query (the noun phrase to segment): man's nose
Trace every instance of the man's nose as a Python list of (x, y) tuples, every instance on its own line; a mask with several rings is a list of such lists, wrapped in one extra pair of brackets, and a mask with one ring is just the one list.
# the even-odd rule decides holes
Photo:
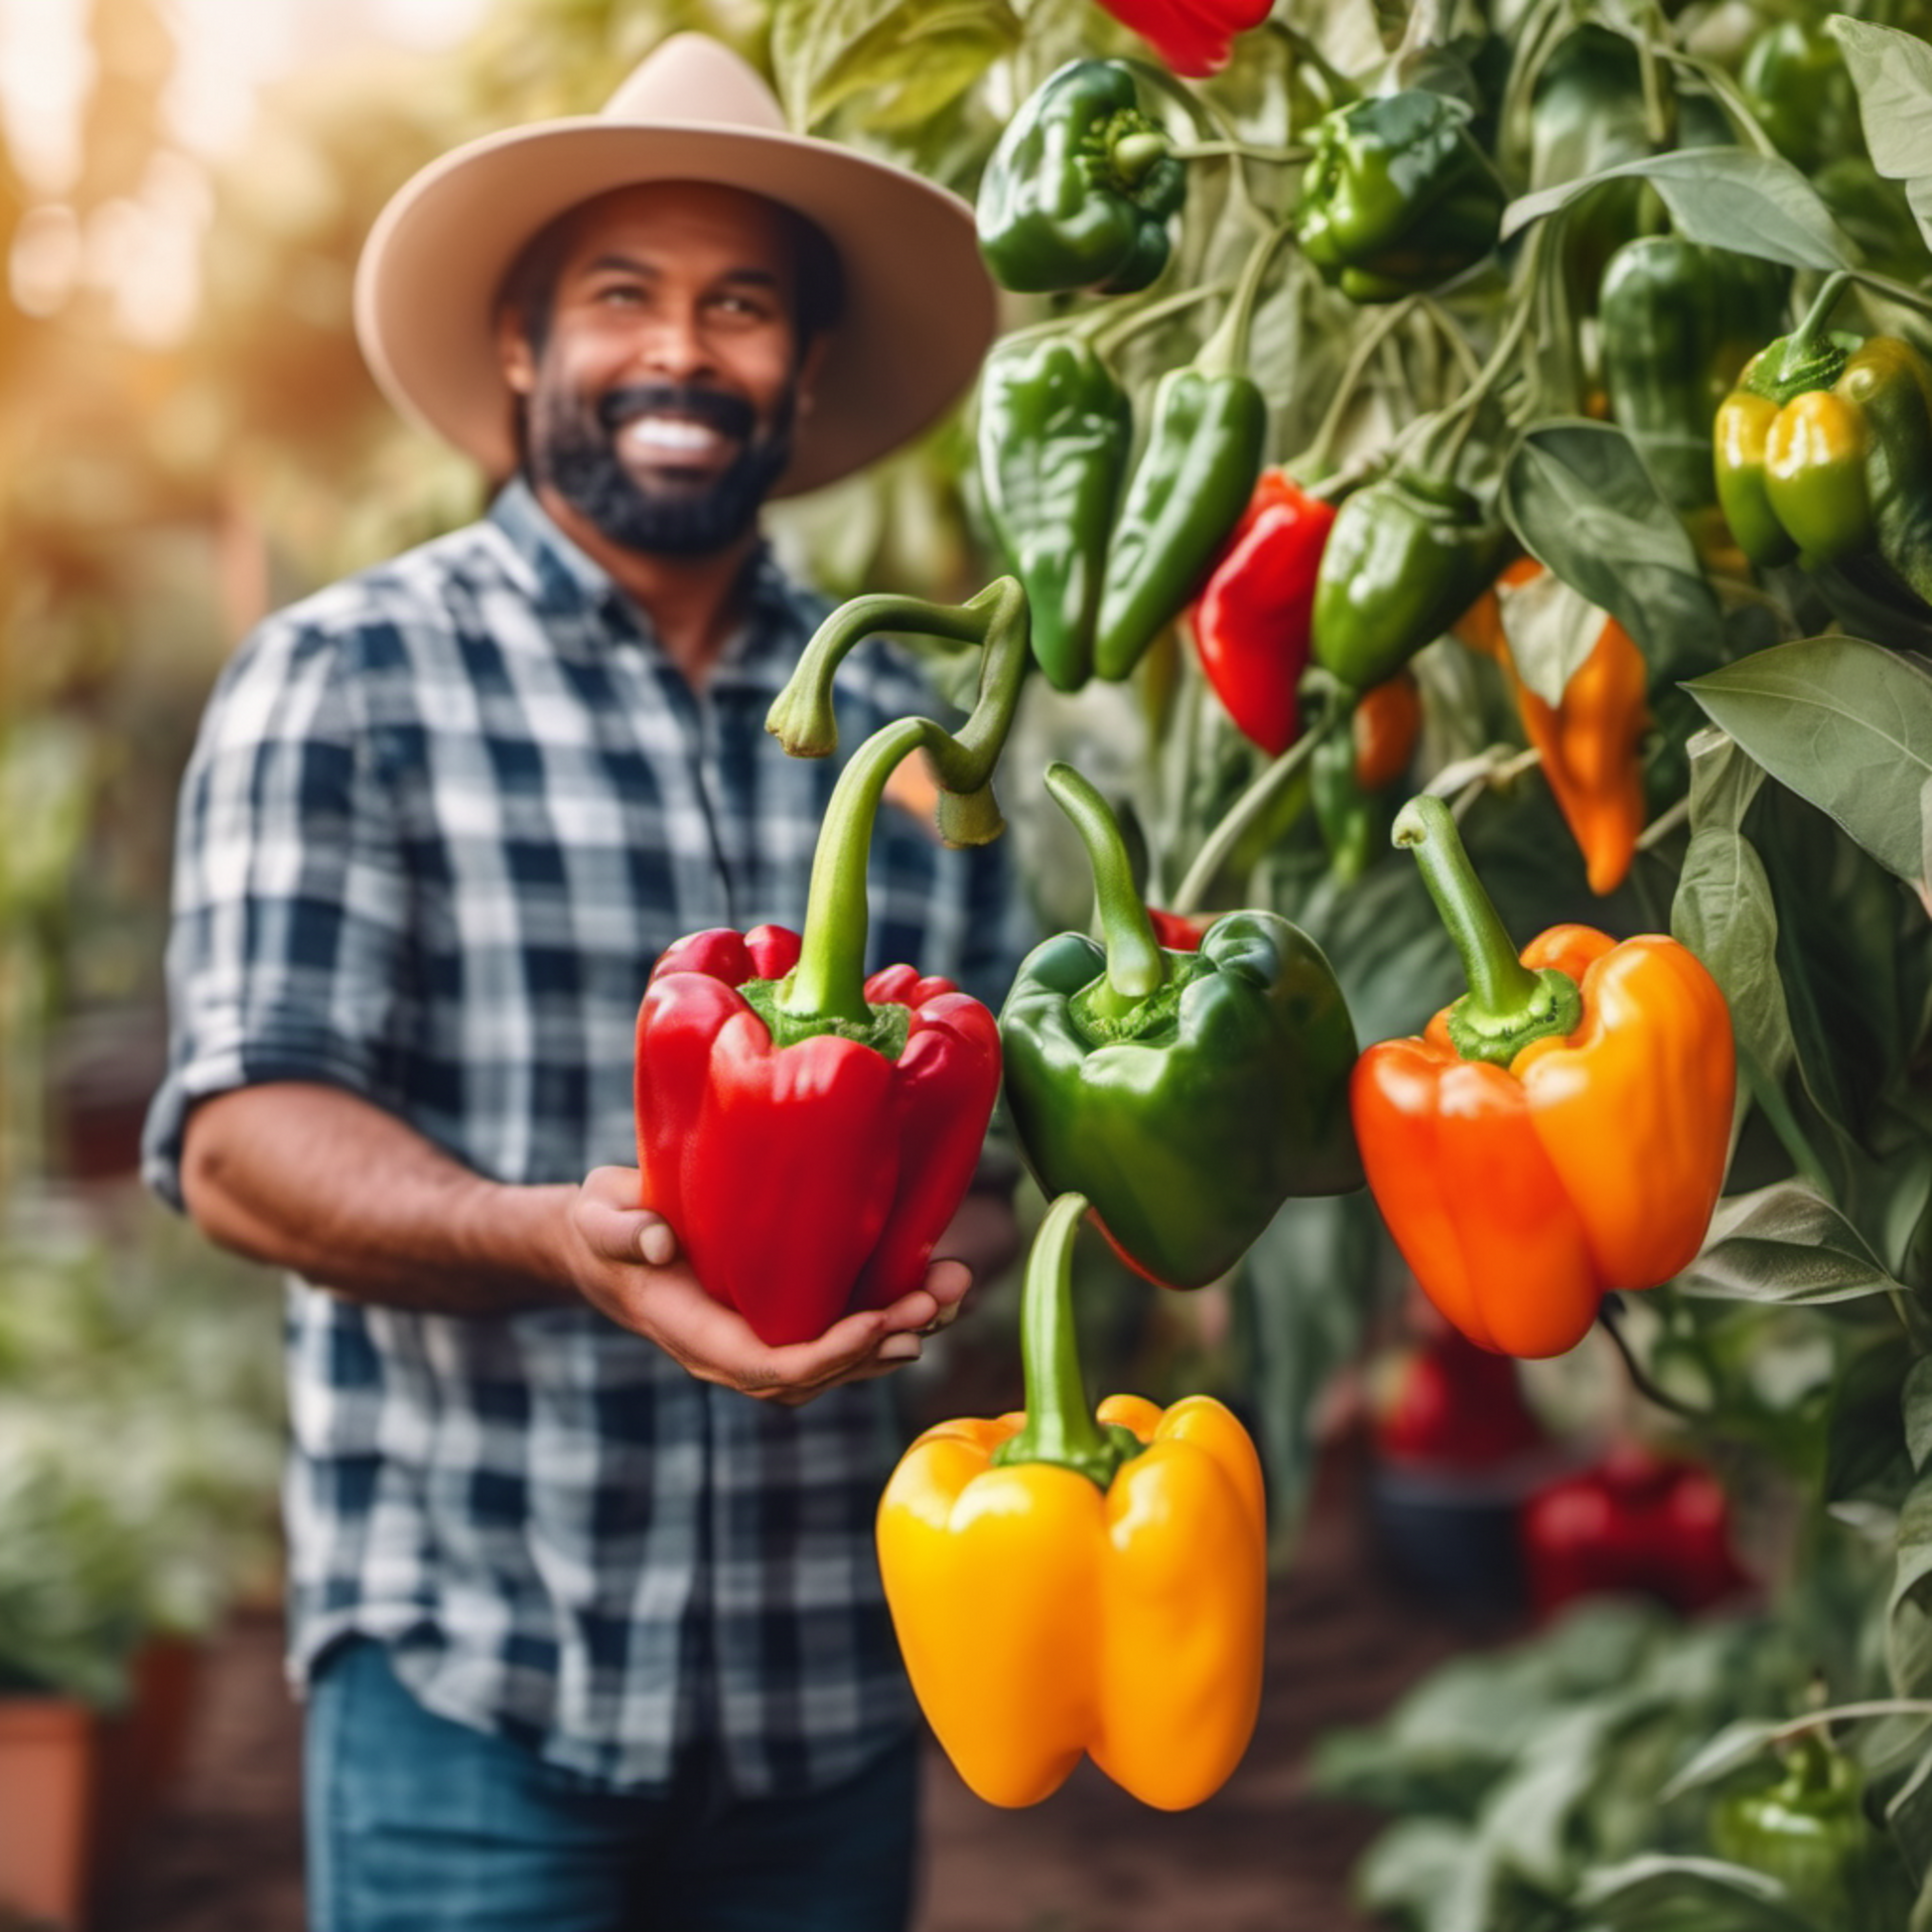
[(672, 381), (687, 381), (716, 372), (716, 359), (705, 331), (703, 313), (697, 305), (662, 304), (643, 326), (637, 351), (638, 363), (655, 374)]

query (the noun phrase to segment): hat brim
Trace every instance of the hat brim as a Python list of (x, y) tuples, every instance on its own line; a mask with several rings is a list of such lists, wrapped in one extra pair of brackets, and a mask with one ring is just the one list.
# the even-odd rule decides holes
[(958, 197), (899, 169), (823, 141), (754, 128), (622, 122), (587, 115), (483, 137), (432, 163), (403, 187), (378, 216), (358, 263), (353, 310), (358, 341), (380, 388), (403, 414), (475, 457), (494, 479), (516, 469), (513, 402), (499, 359), (493, 313), (503, 278), (527, 240), (568, 208), (614, 189), (655, 181), (700, 180), (759, 193), (813, 219), (827, 234), (842, 262), (846, 302), (791, 462), (771, 493), (792, 494), (830, 483), (906, 442), (937, 419), (970, 385), (997, 328), (997, 298), (978, 252), (971, 207)]

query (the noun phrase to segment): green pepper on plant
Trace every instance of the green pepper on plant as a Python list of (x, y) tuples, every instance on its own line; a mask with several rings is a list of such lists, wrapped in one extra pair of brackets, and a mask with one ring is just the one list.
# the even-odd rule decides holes
[(1317, 125), (1294, 220), (1302, 250), (1326, 281), (1357, 303), (1387, 302), (1434, 288), (1482, 259), (1496, 244), (1506, 195), (1501, 181), (1468, 130), (1466, 108), (1447, 97), (1420, 88), (1350, 102), (1326, 114)]
[(1818, 1731), (1806, 1731), (1788, 1749), (1783, 1777), (1773, 1785), (1731, 1793), (1715, 1805), (1710, 1821), (1711, 1844), (1722, 1857), (1781, 1881), (1792, 1903), (1826, 1926), (1849, 1928), (1900, 1924), (1909, 1902), (1904, 1896), (1903, 1869), (1867, 1820), (1862, 1805), (1862, 1781), (1857, 1765)]
[(1770, 263), (1669, 234), (1629, 240), (1612, 255), (1604, 272), (1598, 304), (1603, 380), (1612, 418), (1629, 437), (1666, 500), (1682, 514), (1710, 507), (1718, 501), (1711, 427), (1717, 409), (1752, 352), (1781, 320), (1787, 276)]
[(994, 278), (1009, 291), (1038, 293), (1087, 289), (1115, 295), (1144, 289), (1158, 277), (1170, 257), (1169, 219), (1183, 207), (1186, 189), (1184, 165), (1171, 154), (1167, 134), (1142, 104), (1139, 83), (1132, 69), (1120, 62), (1081, 59), (1058, 69), (1013, 116), (988, 163), (978, 195), (977, 221), (981, 251)]
[(1824, 327), (1845, 278), (1832, 277), (1798, 330), (1774, 342), (1747, 363), (1715, 421), (1719, 499), (1738, 547), (1760, 566), (1796, 559), (1809, 570), (1875, 557), (1921, 600), (1932, 601), (1932, 367), (1913, 345), (1896, 337), (1860, 338)]
[(1093, 347), (1079, 337), (1059, 336), (1017, 343), (990, 357), (982, 379), (978, 436), (979, 470), (987, 516), (1029, 601), (1035, 658), (1052, 685), (1062, 691), (1078, 690), (1092, 673), (1094, 635), (1110, 528), (1126, 469), (1133, 428), (1129, 399)]
[(1024, 962), (1001, 1016), (1007, 1108), (1028, 1166), (1049, 1195), (1078, 1188), (1123, 1260), (1144, 1276), (1170, 1288), (1198, 1288), (1224, 1274), (1257, 1238), (1287, 1196), (1346, 1191), (1361, 1183), (1345, 1099), (1356, 1047), (1352, 1023), (1333, 972), (1312, 940), (1271, 910), (1236, 910), (1214, 920), (1191, 952), (1162, 947), (1133, 881), (1120, 829), (1097, 790), (1071, 766), (1056, 762), (1046, 772), (1047, 789), (1073, 822), (1089, 852), (1105, 945), (1071, 932), (1046, 940)]
[(1289, 231), (1280, 228), (1254, 246), (1224, 318), (1190, 364), (1167, 371), (1155, 389), (1147, 438), (1110, 540), (1095, 636), (1094, 670), (1106, 680), (1126, 679), (1159, 632), (1193, 599), (1248, 505), (1262, 466), (1268, 423), (1266, 399), (1246, 369), (1251, 321), (1267, 267)]

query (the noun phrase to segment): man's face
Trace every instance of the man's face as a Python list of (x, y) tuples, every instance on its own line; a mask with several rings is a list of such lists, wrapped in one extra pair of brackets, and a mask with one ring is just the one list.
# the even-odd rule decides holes
[(570, 219), (540, 350), (510, 322), (502, 336), (505, 375), (525, 401), (527, 461), (535, 483), (553, 489), (614, 543), (646, 553), (699, 556), (726, 549), (751, 529), (761, 501), (789, 460), (792, 422), (817, 368), (822, 340), (800, 356), (794, 237), (779, 209), (759, 196), (708, 183), (666, 183), (621, 190), (587, 205)]

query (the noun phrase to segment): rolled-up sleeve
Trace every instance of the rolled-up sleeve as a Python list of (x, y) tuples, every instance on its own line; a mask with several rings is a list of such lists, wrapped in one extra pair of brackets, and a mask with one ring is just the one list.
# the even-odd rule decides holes
[(273, 620), (242, 646), (211, 697), (180, 794), (167, 973), (170, 1011), (170, 1067), (150, 1109), (144, 1139), (144, 1176), (161, 1197), (180, 1208), (182, 1136), (192, 1107), (213, 1094), (266, 1081), (303, 1080), (339, 1085), (384, 1104), (390, 1101), (393, 1018), (404, 971), (406, 890), (394, 811), (379, 777), (353, 672), (353, 636)]

